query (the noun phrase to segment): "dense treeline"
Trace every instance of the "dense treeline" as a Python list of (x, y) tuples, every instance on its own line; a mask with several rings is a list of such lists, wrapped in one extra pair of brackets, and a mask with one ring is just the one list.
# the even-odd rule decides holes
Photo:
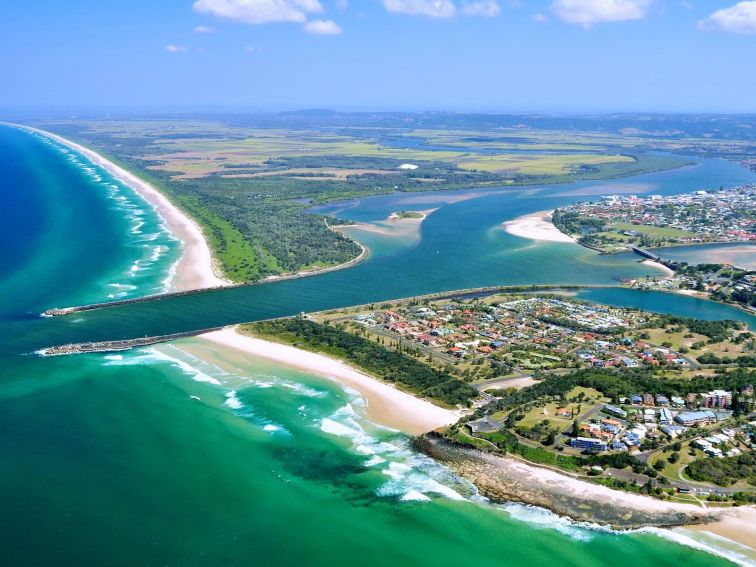
[(551, 376), (528, 388), (513, 392), (506, 390), (492, 391), (488, 393), (502, 397), (484, 408), (480, 413), (490, 410), (507, 410), (534, 401), (543, 396), (561, 396), (578, 386), (596, 389), (616, 402), (619, 397), (628, 397), (635, 393), (644, 393), (674, 395), (683, 395), (689, 392), (700, 392), (718, 389), (737, 391), (756, 380), (756, 370), (743, 368), (734, 369), (728, 372), (718, 372), (712, 376), (696, 376), (689, 379), (655, 375), (652, 369), (632, 369), (612, 370), (591, 368), (579, 370), (563, 376)]
[(730, 357), (726, 356), (720, 357), (711, 353), (706, 353), (697, 357), (698, 362), (702, 364), (719, 365), (725, 365), (736, 364), (740, 366), (747, 367), (756, 366), (756, 355), (742, 355), (735, 357)]
[(419, 395), (453, 405), (459, 404), (466, 405), (477, 395), (476, 390), (467, 384), (455, 378), (448, 372), (430, 367), (407, 355), (367, 339), (342, 330), (330, 325), (323, 325), (301, 318), (292, 318), (252, 324), (248, 328), (254, 333), (273, 336), (299, 346), (328, 353), (343, 359), (385, 380), (403, 385)]
[(582, 234), (592, 232), (599, 232), (605, 229), (605, 221), (595, 218), (582, 216), (576, 212), (563, 211), (557, 208), (552, 215), (552, 223), (563, 232), (570, 234)]
[(691, 479), (704, 482), (712, 482), (721, 486), (728, 486), (740, 480), (745, 480), (750, 484), (756, 486), (756, 453), (747, 452), (737, 456), (721, 458), (706, 458), (696, 460), (687, 465), (685, 472)]

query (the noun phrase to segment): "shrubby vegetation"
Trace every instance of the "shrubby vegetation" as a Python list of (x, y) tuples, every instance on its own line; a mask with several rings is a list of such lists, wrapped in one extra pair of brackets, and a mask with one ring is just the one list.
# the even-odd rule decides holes
[(740, 322), (732, 320), (702, 320), (666, 315), (658, 317), (655, 323), (657, 327), (663, 327), (671, 325), (687, 327), (690, 332), (706, 336), (713, 342), (722, 342), (731, 336), (733, 331), (744, 328), (744, 324)]
[(702, 364), (721, 365), (725, 365), (736, 364), (740, 366), (747, 367), (756, 366), (756, 355), (742, 355), (735, 357), (730, 357), (726, 356), (720, 357), (711, 353), (706, 353), (697, 357), (698, 362)]
[(693, 461), (686, 468), (685, 472), (691, 479), (704, 482), (712, 482), (721, 486), (728, 486), (740, 480), (745, 480), (750, 484), (756, 486), (756, 453), (747, 452), (737, 456), (721, 458), (706, 458)]
[(435, 369), (409, 356), (362, 337), (360, 337), (330, 325), (323, 325), (301, 318), (291, 318), (252, 324), (246, 327), (254, 333), (270, 336), (307, 349), (321, 351), (345, 360), (387, 381), (399, 384), (421, 396), (430, 398), (451, 405), (467, 405), (477, 395), (477, 391), (467, 384), (455, 378), (448, 371)]

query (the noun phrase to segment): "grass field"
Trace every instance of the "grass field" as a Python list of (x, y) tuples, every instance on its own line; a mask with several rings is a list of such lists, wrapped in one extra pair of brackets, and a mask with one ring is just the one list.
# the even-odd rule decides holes
[(618, 231), (635, 231), (641, 234), (654, 238), (670, 239), (690, 237), (695, 236), (695, 233), (668, 227), (662, 227), (650, 225), (637, 225), (629, 223), (616, 223), (611, 225), (611, 228)]
[[(423, 138), (425, 144), (454, 146), (449, 150), (393, 147), (383, 144), (375, 131), (347, 130), (339, 131), (242, 127), (209, 120), (165, 120), (75, 121), (76, 126), (84, 126), (93, 135), (104, 135), (122, 140), (125, 146), (137, 141), (146, 149), (145, 159), (153, 161), (149, 168), (169, 172), (177, 178), (199, 178), (212, 175), (240, 175), (249, 176), (270, 173), (269, 161), (283, 158), (303, 159), (321, 156), (323, 164), (308, 165), (304, 171), (299, 167), (271, 168), (276, 174), (289, 175), (307, 173), (337, 176), (371, 174), (394, 170), (400, 163), (437, 162), (464, 170), (537, 176), (562, 176), (588, 172), (607, 177), (633, 173), (636, 166), (650, 170), (673, 166), (672, 162), (662, 165), (655, 156), (638, 158), (620, 154), (620, 150), (631, 148), (640, 142), (632, 138), (578, 135), (568, 132), (507, 132), (484, 136), (478, 131), (414, 130), (402, 135)], [(377, 167), (334, 167), (325, 162), (330, 158), (348, 157), (387, 160)], [(482, 148), (502, 152), (494, 155), (478, 152)], [(626, 166), (633, 168), (633, 172), (623, 173)], [(350, 169), (349, 173), (339, 174), (341, 169)]]
[[(571, 418), (561, 417), (557, 416), (557, 409), (563, 405), (557, 402), (549, 402), (541, 407), (536, 407), (527, 412), (524, 417), (518, 424), (523, 427), (530, 428), (545, 420), (548, 421), (550, 426), (564, 430), (571, 426), (573, 420), (578, 419), (579, 420), (602, 403), (610, 401), (596, 390), (582, 387), (576, 387), (568, 393), (566, 397), (569, 402), (564, 406), (572, 410), (574, 414)], [(578, 401), (581, 393), (583, 396), (582, 401)]]
[(671, 448), (665, 451), (659, 451), (650, 456), (648, 463), (652, 466), (659, 460), (665, 460), (665, 468), (659, 473), (670, 480), (680, 480), (679, 471), (689, 463), (696, 459), (705, 456), (703, 452), (694, 448), (695, 456), (689, 455), (690, 448), (690, 442), (686, 441), (681, 443), (682, 448), (679, 452), (679, 461), (675, 463), (670, 463), (666, 461), (674, 452)]
[[(699, 356), (706, 353), (710, 353), (722, 357), (726, 356), (731, 357), (736, 357), (743, 354), (753, 354), (753, 351), (749, 350), (748, 341), (743, 341), (739, 345), (730, 340), (726, 340), (716, 343), (709, 343), (708, 337), (694, 333), (690, 333), (688, 329), (684, 329), (680, 331), (668, 333), (667, 330), (671, 330), (675, 327), (669, 327), (666, 329), (647, 329), (646, 331), (649, 335), (649, 341), (654, 344), (659, 345), (666, 343), (670, 343), (673, 350), (678, 351), (682, 346), (691, 349), (687, 356)], [(696, 349), (691, 348), (696, 343), (703, 344), (700, 348)]]

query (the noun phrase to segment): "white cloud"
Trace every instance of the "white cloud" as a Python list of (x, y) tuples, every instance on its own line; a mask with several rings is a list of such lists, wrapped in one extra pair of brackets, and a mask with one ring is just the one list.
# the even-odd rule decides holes
[(210, 14), (250, 24), (261, 24), (273, 22), (306, 22), (308, 14), (323, 12), (323, 7), (318, 0), (196, 0), (193, 5), (194, 10), (199, 13)]
[(548, 17), (545, 15), (541, 13), (537, 13), (532, 16), (532, 20), (536, 22), (544, 22), (548, 21)]
[(174, 53), (186, 52), (189, 49), (185, 46), (171, 45), (167, 45), (166, 47), (165, 45), (165, 50), (169, 52)]
[(553, 11), (563, 20), (569, 23), (581, 24), (586, 28), (598, 23), (641, 19), (645, 16), (652, 0), (555, 0), (552, 4)]
[(422, 15), (437, 18), (449, 18), (454, 16), (456, 12), (456, 8), (454, 4), (451, 0), (383, 0), (383, 4), (386, 10), (392, 13), (398, 13), (412, 15)]
[(202, 25), (199, 25), (195, 27), (193, 31), (197, 33), (211, 33), (216, 32), (214, 28)]
[(318, 35), (337, 35), (342, 33), (342, 28), (332, 20), (313, 20), (305, 23), (303, 29), (308, 33)]
[(258, 47), (250, 45), (244, 45), (244, 50), (249, 53), (259, 53), (263, 50), (262, 49)]
[(464, 2), (461, 10), (464, 15), (472, 16), (493, 17), (500, 15), (500, 8), (496, 0), (477, 0), (479, 1), (468, 2)]
[(756, 33), (756, 1), (750, 0), (740, 2), (731, 7), (718, 10), (705, 19), (698, 22), (698, 26), (703, 29), (713, 29), (733, 33)]

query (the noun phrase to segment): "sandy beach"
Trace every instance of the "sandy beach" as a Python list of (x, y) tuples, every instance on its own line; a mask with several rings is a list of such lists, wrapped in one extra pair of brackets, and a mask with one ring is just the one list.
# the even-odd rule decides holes
[(132, 188), (150, 204), (164, 221), (173, 235), (182, 242), (182, 255), (176, 268), (175, 276), (171, 283), (174, 291), (180, 291), (230, 285), (229, 281), (220, 276), (208, 245), (199, 226), (175, 206), (161, 193), (152, 186), (130, 172), (115, 164), (92, 150), (50, 132), (22, 125), (12, 125), (44, 135), (84, 155), (94, 163), (102, 167), (119, 180)]
[[(496, 502), (520, 502), (549, 509), (558, 514), (579, 521), (606, 524), (622, 529), (651, 529), (658, 535), (674, 539), (678, 536), (686, 539), (685, 545), (707, 548), (710, 552), (733, 558), (746, 558), (741, 564), (756, 561), (756, 508), (749, 506), (734, 508), (702, 507), (697, 505), (661, 500), (592, 483), (548, 466), (532, 464), (514, 455), (501, 456), (451, 445), (430, 435), (418, 439), (418, 445), (424, 453), (443, 463), (475, 484), (482, 493)], [(676, 526), (673, 528), (657, 528), (657, 526)]]
[(239, 334), (235, 329), (230, 328), (199, 335), (204, 339), (220, 345), (238, 350), (248, 354), (336, 381), (352, 388), (361, 393), (366, 402), (366, 412), (368, 417), (376, 423), (397, 429), (410, 434), (420, 434), (457, 421), (459, 417), (456, 412), (436, 406), (428, 401), (419, 399), (365, 374), (342, 362), (320, 354), (301, 350), (293, 347)]
[(507, 233), (523, 238), (540, 241), (572, 243), (577, 242), (574, 238), (558, 230), (551, 221), (551, 216), (554, 211), (540, 211), (505, 222), (503, 226)]
[(752, 550), (750, 557), (756, 563), (756, 508), (752, 506), (744, 506), (742, 507), (727, 509), (721, 520), (707, 524), (690, 526), (687, 526), (683, 529), (693, 531), (710, 533), (727, 539), (748, 547)]
[(662, 271), (664, 275), (662, 279), (669, 279), (673, 277), (675, 272), (671, 269), (663, 264), (652, 260), (643, 260), (642, 264), (649, 266)]

